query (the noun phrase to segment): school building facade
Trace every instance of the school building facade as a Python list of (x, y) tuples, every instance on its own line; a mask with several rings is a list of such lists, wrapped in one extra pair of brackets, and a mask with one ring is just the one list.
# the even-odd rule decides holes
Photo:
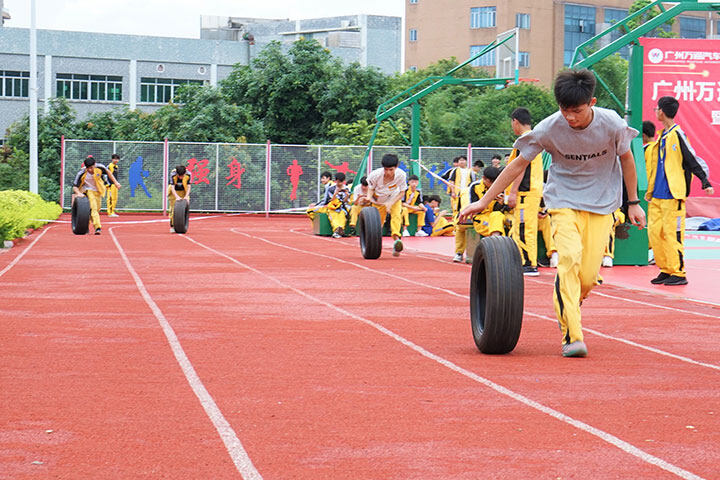
[[(543, 85), (549, 86), (556, 73), (569, 64), (576, 47), (603, 31), (613, 23), (626, 17), (633, 0), (588, 0), (573, 2), (549, 0), (404, 0), (406, 16), (405, 69), (420, 69), (443, 58), (456, 57), (459, 62), (466, 60), (496, 39), (498, 34), (517, 27), (519, 31), (519, 51), (520, 77), (539, 79)], [(677, 18), (671, 30), (681, 38), (717, 38), (719, 16), (705, 12), (687, 12)], [(493, 51), (474, 61), (473, 66), (486, 68), (494, 73), (495, 58)], [(627, 48), (620, 54), (627, 57)], [(611, 39), (619, 38), (619, 34), (614, 34)]]
[[(230, 19), (226, 17), (219, 22), (208, 17), (202, 19), (201, 38), (195, 39), (45, 30), (37, 30), (38, 72), (38, 100), (40, 108), (47, 108), (52, 97), (65, 97), (81, 119), (89, 114), (106, 111), (122, 106), (152, 112), (171, 101), (180, 86), (188, 84), (216, 85), (230, 74), (234, 64), (246, 65), (271, 41), (280, 41), (286, 49), (299, 37), (315, 38), (333, 54), (348, 62), (358, 62), (365, 66), (375, 66), (386, 73), (395, 73), (401, 69), (401, 19), (397, 17), (381, 17), (358, 15), (292, 22), (287, 20)], [(0, 144), (9, 125), (28, 114), (29, 105), (29, 29), (9, 27), (9, 22), (0, 28)], [(242, 20), (242, 29), (236, 26)]]

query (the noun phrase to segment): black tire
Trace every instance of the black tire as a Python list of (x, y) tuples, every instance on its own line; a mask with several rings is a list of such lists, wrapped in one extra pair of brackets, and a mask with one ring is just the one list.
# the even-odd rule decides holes
[(189, 208), (187, 200), (181, 199), (176, 201), (174, 208), (173, 217), (173, 226), (176, 233), (183, 234), (188, 231), (189, 223)]
[(382, 244), (382, 223), (379, 212), (375, 207), (367, 207), (362, 209), (359, 215), (357, 225), (357, 230), (362, 254), (365, 259), (376, 259), (381, 256)]
[(524, 282), (521, 258), (516, 243), (509, 237), (493, 236), (484, 238), (478, 244), (472, 262), (470, 293), (471, 321), (473, 337), (479, 351), (486, 354), (503, 354), (511, 352), (517, 344), (521, 331), (524, 303)]
[(91, 210), (89, 200), (86, 196), (81, 197), (76, 197), (72, 205), (71, 212), (71, 224), (73, 233), (77, 235), (83, 235), (88, 233)]

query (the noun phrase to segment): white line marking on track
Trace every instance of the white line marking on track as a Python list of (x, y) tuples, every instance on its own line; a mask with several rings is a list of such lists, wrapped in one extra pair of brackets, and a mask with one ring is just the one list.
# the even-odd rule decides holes
[[(459, 298), (468, 299), (468, 295), (460, 294), (451, 290), (408, 279), (402, 276), (389, 273), (378, 270), (353, 262), (328, 255), (296, 248), (242, 232), (237, 231), (235, 228), (231, 228), (230, 232), (238, 234), (276, 246), (306, 254), (317, 256), (330, 259), (356, 267), (364, 270), (383, 275), (422, 287), (439, 291)], [(584, 330), (606, 339), (613, 340), (651, 352), (698, 366), (709, 368), (720, 371), (720, 366), (712, 364), (700, 362), (687, 357), (681, 356), (652, 347), (648, 346), (600, 332), (596, 330), (584, 327)], [(556, 319), (543, 315), (534, 313), (525, 309), (524, 313), (531, 316), (557, 323)], [(537, 280), (529, 279), (537, 283), (548, 285), (548, 283)], [(621, 297), (615, 297), (604, 294), (599, 294), (611, 298), (623, 299)], [(713, 319), (717, 317), (706, 315)]]
[(256, 469), (236, 434), (205, 387), (184, 351), (173, 329), (158, 306), (148, 292), (139, 276), (133, 268), (111, 227), (109, 231), (116, 246), (141, 295), (157, 319), (166, 337), (174, 355), (193, 391), (199, 400), (203, 408), (218, 432), (234, 464), (244, 479), (249, 480), (262, 480), (262, 477)]
[(40, 239), (53, 227), (46, 227), (40, 234), (12, 261), (2, 270), (0, 272), (0, 277), (8, 271), (21, 260)]
[(703, 480), (703, 478), (695, 474), (651, 454), (611, 434), (580, 421), (513, 391), (503, 386), (463, 368), (444, 358), (429, 351), (407, 339), (379, 324), (335, 305), (324, 301), (292, 286), (270, 275), (241, 262), (228, 255), (203, 244), (189, 237), (184, 237), (189, 241), (250, 271), (269, 279), (285, 289), (293, 291), (306, 298), (337, 312), (359, 321), (375, 329), (425, 357), (438, 363), (453, 371), (536, 410), (598, 438), (647, 463), (658, 467), (686, 480)]

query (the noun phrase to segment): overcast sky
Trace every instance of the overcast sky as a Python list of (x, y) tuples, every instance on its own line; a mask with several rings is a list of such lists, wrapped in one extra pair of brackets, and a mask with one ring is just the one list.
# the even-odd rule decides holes
[[(114, 0), (36, 0), (37, 10), (37, 27), (43, 29), (65, 30), (199, 38), (200, 15), (210, 15), (265, 18), (286, 18), (295, 19), (357, 14), (369, 14), (395, 16), (404, 16), (404, 0), (215, 0)], [(4, 24), (8, 27), (30, 27), (30, 0), (4, 0), (5, 7), (13, 17)]]

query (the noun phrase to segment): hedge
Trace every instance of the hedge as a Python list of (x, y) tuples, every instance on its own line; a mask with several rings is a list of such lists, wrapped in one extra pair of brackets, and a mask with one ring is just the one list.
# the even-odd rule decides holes
[(27, 229), (37, 228), (50, 221), (57, 219), (63, 211), (57, 203), (44, 201), (39, 195), (27, 191), (15, 190), (0, 191), (0, 241), (11, 240), (24, 236)]

